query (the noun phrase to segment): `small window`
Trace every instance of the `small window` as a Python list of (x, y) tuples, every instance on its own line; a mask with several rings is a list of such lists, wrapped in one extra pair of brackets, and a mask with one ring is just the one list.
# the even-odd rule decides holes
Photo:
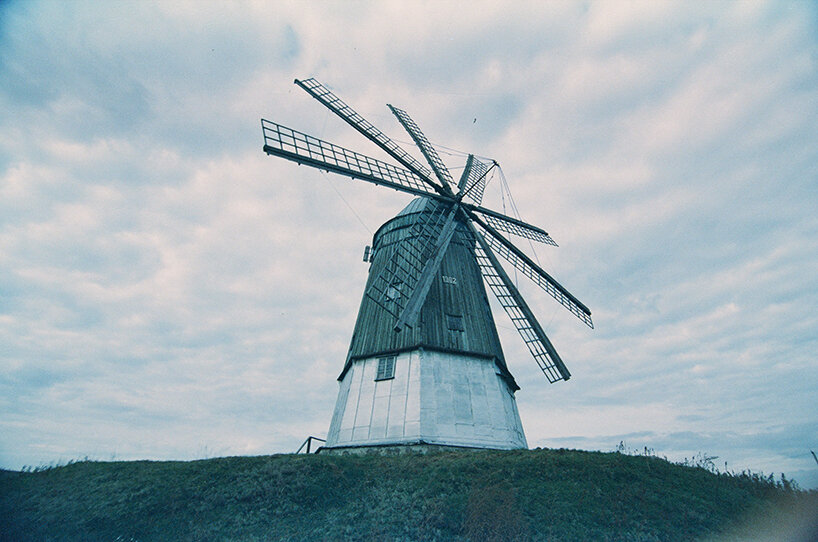
[(378, 363), (377, 375), (376, 376), (375, 381), (385, 380), (394, 378), (396, 356), (389, 356), (387, 357), (379, 358)]
[(465, 331), (463, 321), (463, 316), (459, 315), (447, 315), (447, 326), (449, 330), (458, 331)]

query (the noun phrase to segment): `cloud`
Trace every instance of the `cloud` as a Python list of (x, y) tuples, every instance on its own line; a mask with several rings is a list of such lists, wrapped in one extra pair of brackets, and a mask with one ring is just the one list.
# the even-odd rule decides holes
[[(591, 333), (534, 286), (520, 285), (574, 375), (570, 382), (548, 387), (502, 311), (495, 314), (510, 367), (523, 389), (517, 395), (530, 444), (611, 449), (621, 440), (677, 458), (702, 450), (753, 470), (807, 472), (816, 421), (810, 404), (818, 383), (814, 361), (817, 281), (807, 270), (816, 267), (816, 125), (815, 14), (808, 6), (759, 3), (730, 6), (600, 3), (527, 6), (424, 4), (420, 10), (399, 3), (242, 5), (121, 3), (9, 3), (0, 8), (0, 115), (0, 293), (0, 467), (79, 458), (174, 458), (293, 451), (307, 435), (325, 433), (366, 275), (361, 253), (375, 229), (410, 200), (405, 195), (267, 157), (261, 151), (260, 116), (383, 159), (384, 154), (292, 84), (293, 77), (317, 76), (387, 134), (411, 146), (385, 105), (390, 102), (408, 111), (455, 169), (470, 151), (500, 161), (522, 218), (547, 229), (562, 246), (535, 250), (543, 266), (592, 308), (597, 328)], [(487, 205), (513, 212), (497, 174), (487, 189)]]

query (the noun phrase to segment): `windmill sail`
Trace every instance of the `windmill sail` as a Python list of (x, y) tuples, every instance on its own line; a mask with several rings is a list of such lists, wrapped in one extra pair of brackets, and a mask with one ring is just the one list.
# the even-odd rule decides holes
[(443, 185), (450, 188), (453, 184), (453, 180), (450, 173), (434, 148), (417, 125), (406, 112), (389, 104), (387, 105), (402, 125), (410, 135), (432, 168), (437, 177)]
[(474, 231), (477, 242), (474, 246), (476, 259), (486, 282), (510, 318), (540, 368), (551, 384), (559, 380), (568, 380), (571, 375), (558, 354), (540, 326), (530, 309), (490, 250), (482, 235)]
[(390, 138), (356, 112), (333, 93), (314, 78), (301, 81), (296, 78), (295, 83), (344, 120), (354, 128), (381, 148), (396, 160), (419, 177), (436, 191), (441, 192), (442, 188), (431, 179), (429, 170), (420, 164)]
[(298, 163), (378, 184), (417, 195), (437, 196), (420, 179), (412, 172), (294, 130), (262, 118), (262, 126), (265, 144), (264, 149), (265, 153), (279, 156)]
[(455, 220), (458, 210), (454, 205), (449, 211), (434, 244), (432, 255), (426, 262), (418, 279), (416, 287), (409, 299), (395, 326), (395, 331), (400, 331), (406, 326), (415, 326), (422, 306), (425, 302), (432, 281), (435, 277), (439, 269), (455, 231), (457, 224)]
[(489, 235), (481, 235), (488, 245), (516, 268), (531, 279), (537, 285), (590, 327), (593, 328), (590, 310), (560, 284), (517, 248), (488, 225), (477, 220)]
[(471, 200), (477, 205), (481, 203), (487, 180), (486, 178), (489, 168), (472, 154), (469, 154), (464, 170), (458, 185), (458, 195)]
[(390, 237), (384, 240), (384, 244), (397, 244), (390, 258), (367, 288), (365, 295), (394, 317), (397, 322), (404, 313), (410, 299), (413, 295), (426, 265), (433, 258), (438, 239), (447, 222), (448, 214), (444, 206), (430, 205), (430, 211), (420, 213), (408, 228), (398, 229), (390, 233)]
[[(479, 215), (486, 222), (496, 229), (522, 237), (554, 246), (558, 246), (556, 242), (551, 238), (549, 234), (540, 228), (533, 226), (522, 221), (482, 207), (464, 204), (465, 208)], [(473, 213), (471, 218), (475, 218)]]

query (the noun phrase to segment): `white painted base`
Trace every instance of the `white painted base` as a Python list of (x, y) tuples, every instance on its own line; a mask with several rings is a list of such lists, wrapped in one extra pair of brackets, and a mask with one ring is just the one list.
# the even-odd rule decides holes
[(416, 350), (398, 355), (395, 366), (395, 378), (375, 382), (378, 363), (377, 357), (354, 361), (342, 380), (325, 447), (339, 447), (421, 443), (497, 449), (515, 449), (527, 447), (513, 392), (499, 375), (492, 360), (477, 357), (431, 351)]

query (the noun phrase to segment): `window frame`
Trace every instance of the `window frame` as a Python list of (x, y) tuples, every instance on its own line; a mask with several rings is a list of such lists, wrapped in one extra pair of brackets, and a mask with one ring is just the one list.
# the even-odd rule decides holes
[(378, 357), (378, 365), (376, 372), (375, 380), (376, 382), (394, 379), (395, 377), (396, 355), (389, 356)]

